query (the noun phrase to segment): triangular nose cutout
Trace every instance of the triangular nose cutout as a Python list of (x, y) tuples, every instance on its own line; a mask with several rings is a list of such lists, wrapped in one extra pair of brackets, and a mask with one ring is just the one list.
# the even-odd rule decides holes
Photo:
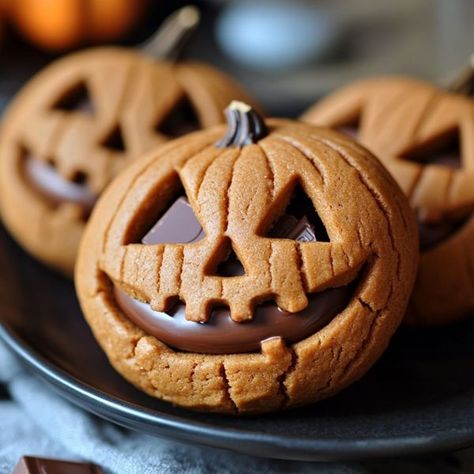
[(113, 151), (125, 153), (126, 149), (124, 138), (120, 125), (117, 124), (110, 134), (106, 138), (102, 143), (103, 147)]
[(53, 109), (71, 112), (76, 111), (90, 114), (94, 114), (94, 108), (88, 88), (85, 82), (82, 81), (64, 93), (62, 97), (58, 101), (52, 105)]
[(200, 123), (197, 115), (188, 97), (184, 97), (156, 127), (156, 131), (165, 135), (171, 138), (175, 138), (200, 129)]
[(241, 276), (245, 274), (245, 270), (243, 265), (237, 255), (235, 251), (230, 243), (228, 243), (225, 249), (221, 249), (218, 251), (218, 255), (216, 259), (210, 262), (211, 271), (207, 273), (212, 276), (228, 277)]
[(305, 242), (319, 241), (320, 242), (329, 242), (330, 240), (326, 229), (319, 215), (315, 209), (312, 201), (307, 195), (300, 183), (297, 183), (293, 190), (291, 198), (284, 213), (274, 220), (269, 230), (265, 233), (264, 237), (275, 238), (281, 238)]
[(400, 157), (404, 160), (411, 161), (425, 165), (436, 165), (443, 166), (454, 169), (462, 168), (460, 133), (458, 128), (451, 132), (432, 141), (418, 146), (408, 151)]

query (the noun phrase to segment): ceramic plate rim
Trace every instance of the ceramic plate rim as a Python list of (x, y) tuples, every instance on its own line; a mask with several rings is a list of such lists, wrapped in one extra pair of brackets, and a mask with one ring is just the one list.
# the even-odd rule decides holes
[[(74, 404), (105, 419), (131, 429), (137, 430), (137, 425), (152, 425), (155, 430), (146, 430), (147, 434), (174, 439), (185, 442), (197, 442), (201, 445), (227, 449), (242, 453), (289, 460), (358, 460), (388, 456), (424, 454), (435, 451), (445, 451), (465, 448), (474, 444), (474, 427), (466, 432), (444, 433), (435, 433), (431, 436), (391, 437), (381, 439), (367, 437), (359, 440), (321, 439), (277, 435), (227, 427), (216, 427), (209, 423), (189, 419), (185, 417), (164, 413), (159, 410), (154, 411), (115, 397), (80, 380), (55, 364), (39, 353), (5, 323), (0, 323), (0, 337), (11, 351), (52, 386), (61, 395)], [(241, 445), (233, 447), (228, 444), (236, 440), (247, 443), (255, 443), (255, 450)], [(92, 403), (98, 404), (95, 410)], [(125, 421), (132, 419), (133, 423)]]

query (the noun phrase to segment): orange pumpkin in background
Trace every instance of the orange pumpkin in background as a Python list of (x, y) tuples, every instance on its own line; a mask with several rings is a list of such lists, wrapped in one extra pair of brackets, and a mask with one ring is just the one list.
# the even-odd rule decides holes
[(148, 0), (13, 0), (2, 0), (0, 10), (5, 11), (17, 30), (27, 39), (43, 49), (53, 51), (65, 50), (83, 45), (117, 40), (132, 29), (143, 16)]

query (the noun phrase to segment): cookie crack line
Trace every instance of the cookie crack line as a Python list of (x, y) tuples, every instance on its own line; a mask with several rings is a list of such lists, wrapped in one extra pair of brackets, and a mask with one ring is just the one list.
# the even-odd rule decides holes
[(371, 312), (375, 312), (375, 309), (366, 301), (360, 296), (357, 298), (360, 304)]
[(373, 338), (373, 333), (377, 325), (380, 318), (385, 310), (385, 308), (376, 312), (371, 312), (374, 316), (370, 324), (369, 329), (365, 338), (361, 342), (354, 355), (348, 362), (342, 370), (340, 374), (339, 379), (344, 379), (354, 365), (363, 354)]
[(231, 170), (229, 178), (227, 182), (228, 186), (226, 187), (226, 191), (223, 195), (224, 201), (224, 213), (225, 221), (223, 226), (226, 234), (228, 231), (229, 219), (230, 197), (230, 192), (232, 188), (234, 180), (235, 175), (234, 171), (238, 160), (242, 155), (240, 147), (237, 154), (234, 159)]
[[(331, 366), (336, 368), (344, 351), (343, 350), (342, 346), (339, 346), (330, 350), (332, 355), (330, 365)], [(317, 390), (316, 395), (323, 393), (329, 389), (330, 389), (336, 376), (336, 372), (332, 372), (329, 376), (325, 385)]]
[(306, 275), (306, 271), (304, 267), (304, 261), (303, 256), (301, 251), (301, 247), (297, 242), (295, 246), (296, 251), (297, 267), (299, 269), (300, 279), (305, 293), (308, 293), (309, 283), (308, 285), (308, 280)]
[(189, 381), (191, 385), (193, 394), (195, 390), (195, 376), (196, 370), (199, 364), (198, 362), (194, 362), (192, 366), (191, 373), (190, 371), (189, 377)]
[(228, 401), (231, 405), (232, 411), (237, 414), (239, 411), (238, 407), (234, 400), (232, 399), (231, 392), (231, 387), (227, 374), (225, 364), (223, 361), (220, 365), (220, 375), (221, 375), (224, 386), (224, 390), (226, 397)]
[(400, 267), (401, 263), (400, 252), (395, 244), (395, 241), (389, 215), (383, 202), (378, 195), (367, 182), (361, 171), (358, 167), (354, 166), (344, 152), (326, 140), (317, 138), (311, 135), (312, 139), (326, 145), (334, 151), (351, 167), (357, 171), (360, 181), (372, 196), (377, 206), (380, 210), (383, 216), (387, 226), (387, 231), (391, 244), (391, 246), (396, 255), (397, 259), (396, 271), (398, 280), (400, 281)]
[(294, 370), (298, 363), (299, 359), (297, 354), (295, 350), (290, 346), (286, 346), (290, 354), (291, 359), (290, 363), (283, 373), (277, 378), (277, 382), (279, 389), (279, 391), (282, 397), (282, 402), (279, 409), (282, 409), (288, 407), (291, 401), (291, 397), (288, 391), (286, 384), (287, 379), (290, 373)]
[[(196, 199), (199, 199), (201, 188), (206, 178), (208, 172), (211, 167), (211, 165), (223, 155), (226, 151), (225, 149), (215, 155), (203, 169), (200, 174), (200, 179), (197, 185), (196, 186), (196, 191), (195, 193)], [(196, 155), (196, 157), (190, 159), (194, 160), (199, 155)], [(179, 174), (180, 169), (177, 169), (177, 170)]]
[[(185, 269), (184, 254), (184, 246), (181, 245), (178, 247), (179, 251), (179, 271), (177, 271), (177, 280), (176, 285), (178, 296), (178, 297), (181, 296), (181, 289), (183, 278), (183, 273)], [(160, 267), (160, 282), (161, 280), (161, 271), (162, 267)]]
[(292, 138), (285, 135), (275, 134), (274, 138), (285, 143), (290, 145), (297, 149), (304, 158), (306, 160), (311, 164), (320, 176), (322, 183), (324, 189), (326, 186), (326, 180), (324, 174), (316, 163), (314, 156), (308, 153), (304, 146), (296, 140), (292, 139)]
[[(373, 197), (383, 216), (386, 222), (388, 235), (390, 239), (392, 248), (397, 257), (397, 277), (400, 282), (400, 253), (395, 243), (389, 217), (385, 208), (384, 204), (380, 202), (380, 199), (376, 192), (374, 192), (370, 186), (365, 180), (360, 170), (352, 164), (342, 151), (325, 140), (310, 137), (314, 140), (324, 144), (335, 151), (347, 164), (357, 171), (360, 181)], [(366, 337), (361, 342), (353, 358), (348, 363), (341, 374), (340, 378), (344, 377), (361, 356), (364, 352), (372, 337), (373, 332), (377, 322), (385, 311), (390, 298), (388, 298), (386, 304), (381, 309), (374, 313), (374, 311), (369, 307), (371, 314), (375, 314)], [(393, 285), (391, 285), (392, 290), (389, 294), (393, 294)], [(363, 304), (360, 300), (358, 304)]]
[(275, 197), (275, 176), (271, 160), (267, 153), (266, 152), (264, 147), (259, 144), (259, 147), (263, 156), (265, 157), (267, 168), (269, 172), (269, 176), (268, 178), (270, 182), (270, 194), (272, 203)]

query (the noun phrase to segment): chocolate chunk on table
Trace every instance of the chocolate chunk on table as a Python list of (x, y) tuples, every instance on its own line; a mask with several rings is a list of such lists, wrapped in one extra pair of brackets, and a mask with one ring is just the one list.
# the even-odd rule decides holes
[(24, 456), (20, 460), (12, 474), (103, 474), (102, 469), (95, 465), (90, 463), (83, 463), (54, 459), (39, 458), (28, 456)]

